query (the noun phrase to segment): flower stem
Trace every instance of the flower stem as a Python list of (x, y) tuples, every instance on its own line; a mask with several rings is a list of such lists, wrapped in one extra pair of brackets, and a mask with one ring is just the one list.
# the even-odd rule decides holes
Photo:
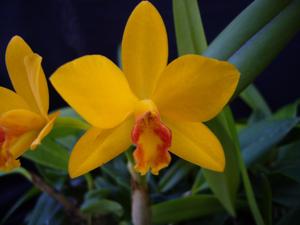
[(73, 225), (74, 224), (79, 224), (77, 225), (85, 224), (86, 218), (81, 213), (77, 207), (63, 195), (62, 194), (58, 192), (50, 186), (40, 177), (36, 174), (32, 172), (30, 172), (31, 178), (30, 180), (33, 184), (35, 186), (40, 190), (46, 193), (62, 205), (64, 209), (68, 215)]
[(132, 221), (134, 225), (151, 225), (151, 215), (150, 202), (148, 190), (147, 186), (143, 185), (139, 183), (134, 180), (132, 180)]
[(133, 162), (132, 157), (129, 156), (132, 155), (132, 150), (135, 148), (130, 148), (132, 149), (129, 149), (126, 155), (127, 155), (128, 161), (128, 168), (131, 175), (132, 183), (131, 181), (131, 186), (132, 194), (131, 192), (132, 200), (132, 205), (131, 209), (132, 221), (133, 225), (151, 225), (151, 214), (150, 201), (147, 182), (145, 176), (141, 176), (140, 174), (136, 173), (133, 167)]

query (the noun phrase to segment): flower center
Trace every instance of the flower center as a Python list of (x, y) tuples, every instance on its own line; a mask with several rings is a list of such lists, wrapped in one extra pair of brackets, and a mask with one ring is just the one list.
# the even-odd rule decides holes
[(136, 149), (133, 154), (136, 164), (134, 168), (144, 176), (150, 169), (153, 174), (157, 175), (160, 170), (165, 167), (168, 166), (171, 160), (171, 157), (168, 150), (171, 144), (172, 135), (170, 129), (163, 124), (160, 118), (157, 108), (151, 100), (144, 100), (139, 102), (136, 108), (135, 115), (136, 119), (135, 124), (132, 131), (132, 140), (135, 145), (136, 143)]

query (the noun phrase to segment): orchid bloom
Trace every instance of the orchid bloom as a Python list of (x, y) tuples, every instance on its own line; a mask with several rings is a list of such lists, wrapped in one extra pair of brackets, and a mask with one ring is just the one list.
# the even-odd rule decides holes
[(154, 6), (149, 1), (142, 1), (134, 10), (128, 20), (124, 33), (122, 43), (122, 70), (107, 58), (100, 55), (90, 55), (81, 57), (63, 65), (52, 75), (50, 79), (55, 88), (66, 101), (92, 126), (80, 139), (75, 146), (71, 154), (69, 164), (69, 172), (71, 177), (77, 177), (107, 162), (126, 150), (132, 143), (136, 145), (134, 153), (135, 169), (143, 175), (150, 171), (155, 175), (170, 163), (171, 157), (169, 152), (202, 167), (217, 171), (223, 171), (225, 164), (224, 153), (221, 145), (213, 133), (202, 123), (211, 119), (218, 114), (233, 95), (239, 79), (239, 71), (231, 64), (197, 55), (187, 55), (180, 57), (167, 65), (168, 55), (168, 44), (166, 30), (162, 18)]
[(31, 50), (30, 48), (21, 37), (16, 36), (11, 39), (8, 45), (6, 52), (6, 63), (8, 72), (13, 86), (16, 92), (10, 90), (0, 86), (0, 170), (4, 171), (8, 171), (20, 166), (18, 158), (29, 148), (34, 149), (39, 145), (41, 141), (51, 130), (57, 114), (48, 115), (49, 101), (49, 97), (47, 83), (41, 64), (42, 58)]

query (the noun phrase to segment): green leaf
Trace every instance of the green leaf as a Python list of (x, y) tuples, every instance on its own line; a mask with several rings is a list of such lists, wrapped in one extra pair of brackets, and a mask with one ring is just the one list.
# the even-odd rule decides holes
[(39, 193), (39, 190), (35, 188), (32, 188), (28, 191), (16, 201), (13, 205), (8, 211), (2, 219), (1, 218), (0, 225), (6, 224), (5, 223), (12, 215), (21, 205), (29, 200), (35, 196)]
[(300, 104), (300, 100), (297, 100), (296, 102), (289, 104), (281, 108), (276, 112), (274, 113), (273, 118), (276, 119), (283, 119), (296, 117), (298, 112), (298, 108)]
[(242, 92), (241, 92), (240, 96), (249, 107), (257, 114), (262, 118), (266, 118), (271, 116), (271, 111), (269, 107), (264, 99), (260, 93), (254, 85), (252, 85), (254, 84), (250, 85)]
[(269, 151), (271, 148), (273, 146), (282, 140), (289, 131), (299, 122), (299, 118), (291, 118), (293, 119), (277, 120), (265, 120), (252, 125), (242, 130), (239, 135), (242, 151), (243, 156), (247, 165), (249, 166), (254, 163)]
[(300, 150), (299, 152), (300, 146), (300, 141), (296, 141), (296, 142), (285, 145), (279, 148), (278, 153), (278, 160), (277, 160), (275, 165), (274, 166), (274, 172), (276, 173), (280, 173), (300, 183)]
[(68, 151), (60, 145), (55, 142), (51, 138), (47, 137), (43, 141), (37, 148), (36, 150), (32, 151), (28, 151), (23, 155), (24, 157), (42, 165), (67, 172), (67, 167), (69, 155), (68, 156)]
[(65, 137), (69, 135), (73, 135), (78, 136), (78, 134), (82, 131), (86, 130), (91, 126), (83, 120), (73, 109), (69, 107), (66, 107), (59, 110), (60, 111), (60, 115), (56, 120), (54, 124), (53, 128), (49, 136), (56, 138), (59, 137)]
[(100, 199), (107, 198), (109, 196), (110, 192), (108, 189), (102, 188), (96, 188), (98, 189), (91, 190), (85, 193), (85, 199)]
[(193, 165), (184, 161), (179, 159), (179, 160), (175, 162), (172, 166), (168, 168), (167, 172), (163, 175), (159, 182), (158, 187), (159, 190), (163, 192), (166, 192), (173, 188), (179, 182), (194, 168), (195, 168), (195, 165)]
[(155, 224), (165, 224), (176, 223), (181, 221), (185, 221), (189, 219), (193, 219), (205, 216), (214, 214), (223, 210), (222, 206), (219, 202), (214, 196), (210, 195), (193, 195), (195, 196), (190, 196), (178, 199), (166, 201), (161, 203), (156, 204), (152, 206), (152, 222)]
[(173, 0), (173, 13), (174, 17), (175, 31), (177, 43), (178, 54), (181, 55), (195, 53), (201, 54), (207, 47), (207, 43), (203, 27), (200, 13), (197, 0), (187, 0), (189, 1), (181, 0)]
[(130, 177), (123, 155), (120, 155), (120, 156), (111, 161), (104, 165), (100, 168), (103, 173), (104, 174), (109, 176), (118, 186), (123, 188), (127, 191), (130, 191)]
[(39, 174), (41, 175), (45, 182), (51, 185), (51, 186), (55, 186), (57, 189), (61, 189), (67, 179), (69, 179), (69, 178), (68, 174), (64, 171), (59, 170), (51, 168), (51, 167), (40, 165), (42, 164), (37, 164), (35, 165), (37, 169)]
[(205, 55), (216, 58), (222, 60), (226, 60), (233, 54), (249, 39), (256, 33), (273, 18), (292, 1), (290, 0), (273, 1), (263, 0), (257, 0), (259, 1), (254, 1), (231, 22), (217, 37), (209, 46), (207, 50), (205, 51)]
[(191, 190), (192, 194), (193, 195), (197, 194), (197, 193), (206, 188), (208, 188), (208, 186), (202, 171), (202, 170), (201, 168), (198, 172), (194, 181), (194, 183)]
[(237, 95), (243, 90), (254, 80), (256, 76), (260, 74), (280, 52), (296, 34), (300, 29), (300, 0), (294, 0), (277, 16), (273, 19), (249, 40), (229, 58), (229, 62), (233, 63), (240, 70), (241, 74), (240, 80), (236, 92)]
[(112, 214), (118, 217), (120, 217), (124, 214), (122, 206), (117, 202), (111, 200), (95, 198), (89, 198), (85, 200), (81, 206), (80, 209), (83, 213), (90, 214), (99, 214), (101, 215)]
[(213, 42), (204, 53), (204, 55), (215, 58), (225, 60), (229, 59), (229, 61), (237, 66), (241, 72), (241, 78), (236, 92), (236, 96), (238, 94), (253, 81), (256, 76), (261, 73), (286, 45), (295, 35), (300, 30), (300, 2), (297, 0), (273, 1), (271, 5), (270, 1), (261, 0), (259, 1), (255, 1), (234, 20)]
[(253, 189), (247, 172), (246, 166), (241, 153), (240, 149), (240, 143), (238, 139), (237, 129), (236, 129), (232, 113), (229, 107), (226, 107), (224, 111), (224, 115), (228, 128), (235, 143), (236, 148), (235, 148), (239, 166), (245, 190), (250, 209), (257, 224), (258, 225), (264, 225), (264, 223), (255, 198)]
[(261, 176), (262, 190), (262, 212), (264, 216), (265, 224), (268, 225), (272, 225), (272, 189), (269, 181), (266, 175), (262, 174)]
[(50, 135), (54, 137), (62, 137), (70, 135), (78, 135), (79, 132), (87, 130), (90, 126), (86, 123), (80, 119), (76, 118), (68, 117), (58, 117), (56, 120)]
[(231, 137), (226, 129), (223, 125), (221, 119), (223, 112), (218, 117), (208, 123), (209, 128), (213, 131), (220, 141), (223, 147), (225, 153), (226, 165), (224, 173), (213, 172), (213, 171), (203, 169), (203, 173), (205, 178), (208, 183), (210, 188), (212, 189), (214, 193), (230, 214), (234, 216), (235, 214), (235, 205), (237, 190), (240, 182), (239, 175), (238, 160), (235, 153), (235, 149), (236, 147)]

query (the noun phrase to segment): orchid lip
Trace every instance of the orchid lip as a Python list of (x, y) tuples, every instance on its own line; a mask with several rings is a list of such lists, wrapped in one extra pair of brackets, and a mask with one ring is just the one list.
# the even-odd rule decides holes
[(161, 169), (169, 165), (171, 157), (168, 151), (171, 145), (172, 135), (171, 130), (166, 126), (162, 122), (159, 115), (157, 108), (151, 100), (143, 100), (138, 103), (136, 110), (136, 121), (132, 130), (132, 142), (136, 145), (136, 149), (133, 154), (136, 164), (134, 168), (144, 176), (150, 169), (152, 173), (157, 175)]
[(5, 137), (5, 132), (3, 128), (1, 126), (0, 128), (0, 147), (2, 147), (3, 143), (4, 143), (6, 138)]

